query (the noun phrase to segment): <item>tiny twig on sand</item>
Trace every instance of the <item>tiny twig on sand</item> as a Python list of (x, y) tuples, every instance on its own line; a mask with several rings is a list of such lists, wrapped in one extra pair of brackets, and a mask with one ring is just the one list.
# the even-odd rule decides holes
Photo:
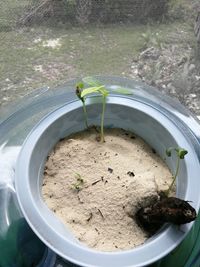
[(102, 181), (102, 179), (100, 179), (96, 181), (91, 184), (92, 186)]
[(105, 219), (100, 209), (98, 209), (99, 212), (102, 218)]

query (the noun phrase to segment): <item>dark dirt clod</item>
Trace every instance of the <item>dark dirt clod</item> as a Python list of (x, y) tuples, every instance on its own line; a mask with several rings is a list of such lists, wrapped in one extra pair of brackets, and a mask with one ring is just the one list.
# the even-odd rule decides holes
[(98, 234), (99, 234), (99, 231), (96, 227), (95, 229)]
[(152, 153), (156, 154), (156, 150), (152, 148)]
[(128, 171), (127, 173), (130, 177), (134, 177), (135, 175), (133, 171)]
[(96, 137), (96, 141), (99, 142), (101, 141), (101, 138), (98, 134)]
[(168, 197), (163, 195), (162, 193), (160, 199), (154, 200), (154, 202), (144, 207), (141, 207), (136, 213), (135, 217), (138, 224), (140, 226), (149, 233), (153, 234), (165, 223), (170, 223), (178, 225), (185, 224), (195, 220), (197, 216), (195, 209), (186, 201), (175, 197)]
[(111, 173), (113, 173), (113, 169), (108, 167), (108, 171)]
[(87, 220), (86, 221), (88, 222), (92, 219), (93, 215), (91, 212)]

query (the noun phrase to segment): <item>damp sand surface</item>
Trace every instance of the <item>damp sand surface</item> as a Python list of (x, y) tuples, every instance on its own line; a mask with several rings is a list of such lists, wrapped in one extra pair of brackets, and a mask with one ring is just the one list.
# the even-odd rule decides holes
[(96, 132), (92, 130), (82, 132), (69, 136), (58, 143), (48, 157), (45, 167), (42, 191), (43, 197), (47, 205), (66, 226), (71, 230), (78, 240), (91, 248), (103, 251), (112, 251), (125, 250), (133, 248), (144, 243), (147, 238), (146, 233), (140, 228), (132, 217), (138, 209), (138, 203), (141, 203), (143, 199), (151, 195), (155, 195), (158, 190), (166, 190), (171, 182), (171, 173), (166, 165), (151, 147), (144, 142), (141, 138), (130, 132), (119, 129), (109, 129), (105, 131), (105, 143), (96, 142)]

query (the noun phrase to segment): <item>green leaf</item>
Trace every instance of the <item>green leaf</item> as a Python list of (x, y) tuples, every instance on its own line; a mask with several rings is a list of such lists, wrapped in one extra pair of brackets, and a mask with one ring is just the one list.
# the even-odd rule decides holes
[(99, 93), (103, 95), (105, 97), (110, 93), (107, 91), (103, 85), (99, 87), (91, 87), (84, 89), (81, 93), (81, 98), (84, 98), (86, 95), (94, 93)]
[(102, 88), (100, 87), (90, 87), (85, 89), (81, 92), (81, 96), (82, 98), (89, 94), (95, 93), (100, 91), (99, 90)]
[(130, 89), (121, 87), (117, 88), (114, 90), (114, 91), (123, 95), (133, 95), (133, 93)]
[(166, 155), (169, 157), (171, 157), (171, 153), (174, 148), (175, 147), (171, 147), (167, 149), (166, 150)]
[(76, 88), (77, 87), (81, 89), (85, 88), (84, 87), (84, 83), (82, 82), (80, 82), (76, 84)]
[(177, 147), (178, 148), (172, 147), (171, 147), (166, 150), (166, 154), (169, 158), (170, 157), (173, 150), (177, 153), (177, 155), (180, 159), (184, 159), (185, 155), (189, 152), (183, 148)]
[(108, 96), (109, 92), (109, 91), (104, 88), (106, 87), (99, 87), (98, 91), (105, 97)]
[(102, 86), (102, 83), (101, 83), (95, 78), (91, 76), (87, 76), (89, 77), (86, 77), (82, 79), (84, 83), (85, 83), (93, 87), (98, 87)]
[(184, 159), (185, 155), (189, 152), (183, 148), (177, 148), (176, 151), (180, 159)]

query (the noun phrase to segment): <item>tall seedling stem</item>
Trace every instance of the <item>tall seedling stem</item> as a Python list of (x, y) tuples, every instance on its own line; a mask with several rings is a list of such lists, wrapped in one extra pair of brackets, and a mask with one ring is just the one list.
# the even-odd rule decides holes
[(102, 105), (103, 104), (102, 108), (101, 121), (101, 137), (100, 141), (101, 143), (105, 142), (104, 133), (104, 124), (105, 110), (106, 101), (106, 97), (104, 94), (102, 97), (102, 103), (103, 101)]
[(77, 97), (81, 100), (83, 107), (84, 119), (86, 128), (90, 127), (88, 125), (88, 123), (87, 112), (85, 102), (85, 97), (82, 97), (81, 95), (83, 87), (84, 89), (84, 85), (83, 83), (79, 83), (78, 85), (77, 83), (76, 89), (76, 93)]
[(105, 141), (104, 136), (104, 122), (105, 112), (106, 98), (109, 93), (104, 86), (105, 85), (101, 85), (99, 82), (92, 80), (87, 80), (87, 82), (90, 86), (91, 83), (91, 87), (90, 87), (84, 89), (84, 85), (83, 83), (79, 83), (76, 88), (76, 94), (78, 98), (82, 101), (83, 106), (84, 116), (86, 128), (88, 128), (88, 121), (86, 107), (85, 102), (85, 98), (86, 96), (94, 93), (100, 93), (98, 94), (102, 95), (102, 106), (101, 121), (100, 140), (100, 142), (104, 142)]
[(85, 101), (83, 101), (83, 107), (84, 115), (85, 125), (87, 129), (89, 127), (88, 124), (87, 112), (86, 108)]
[(182, 158), (183, 160), (185, 156), (188, 152), (188, 151), (182, 148), (178, 147), (178, 148), (171, 147), (166, 150), (166, 155), (169, 157), (171, 157), (172, 151), (175, 151), (176, 153), (177, 158), (176, 165), (175, 173), (172, 177), (173, 180), (168, 189), (166, 192), (167, 197), (168, 196), (170, 192), (171, 191), (174, 184), (178, 175), (180, 166), (180, 161)]

